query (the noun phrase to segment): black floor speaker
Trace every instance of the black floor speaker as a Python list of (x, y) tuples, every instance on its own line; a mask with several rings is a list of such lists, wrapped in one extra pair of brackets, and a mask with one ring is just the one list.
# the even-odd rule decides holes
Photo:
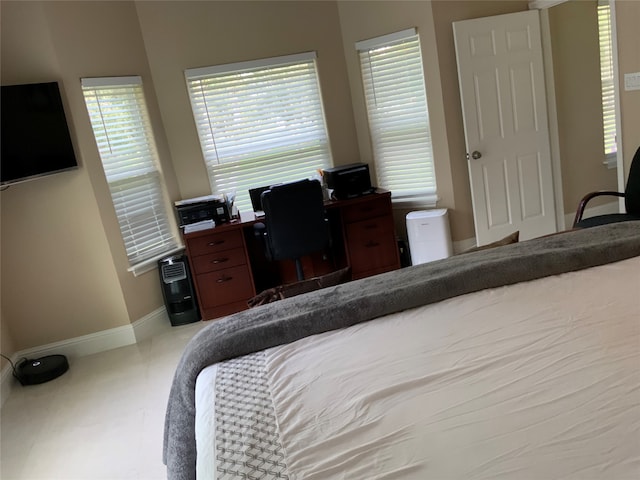
[(14, 375), (22, 385), (32, 385), (44, 383), (54, 379), (62, 375), (69, 369), (69, 365), (67, 359), (64, 355), (52, 355), (34, 359), (23, 360), (16, 368)]

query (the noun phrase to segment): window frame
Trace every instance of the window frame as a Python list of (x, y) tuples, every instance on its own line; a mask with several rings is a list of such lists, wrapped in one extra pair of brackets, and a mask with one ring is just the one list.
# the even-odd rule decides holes
[[(434, 157), (422, 52), (420, 38), (416, 28), (411, 28), (389, 34), (357, 42), (355, 46), (358, 56), (374, 163), (379, 186), (391, 191), (394, 204), (411, 205), (436, 206), (438, 199)], [(386, 93), (385, 104), (374, 105), (389, 75), (395, 75)], [(384, 51), (398, 50), (393, 64), (384, 60)], [(372, 53), (376, 54), (375, 62), (380, 65), (381, 70), (374, 72), (372, 66)], [(393, 180), (394, 177), (408, 179), (423, 178), (424, 186), (415, 181)], [(402, 132), (396, 128), (402, 121), (408, 127)], [(402, 54), (403, 44), (413, 49)], [(410, 168), (406, 168), (407, 157), (411, 158)], [(395, 112), (395, 117), (388, 116), (388, 112)], [(397, 188), (404, 183), (411, 187)], [(391, 108), (401, 104), (403, 109)], [(398, 88), (401, 82), (407, 89)], [(402, 69), (406, 65), (410, 65), (410, 70)], [(385, 111), (384, 116), (375, 110)], [(394, 73), (392, 65), (398, 65)], [(403, 108), (410, 103), (412, 108)], [(411, 96), (404, 91), (412, 91)], [(376, 89), (376, 81), (380, 88)]]
[(600, 62), (601, 100), (603, 127), (603, 141), (604, 163), (611, 168), (615, 168), (617, 164), (617, 144), (616, 101), (614, 63), (614, 44), (612, 26), (612, 12), (609, 0), (598, 0), (597, 7), (598, 41)]
[[(128, 270), (137, 276), (156, 267), (158, 260), (182, 249), (176, 233), (175, 220), (170, 214), (171, 208), (161, 168), (155, 140), (148, 111), (142, 79), (139, 75), (116, 77), (94, 77), (81, 79), (82, 92), (94, 137), (118, 222), (129, 266)], [(144, 200), (143, 209), (139, 208), (141, 200)], [(109, 108), (115, 108), (115, 112), (109, 112)]]
[(317, 170), (334, 166), (319, 80), (316, 51), (297, 54), (186, 70), (184, 74), (196, 128), (211, 187), (213, 193), (235, 193), (236, 203), (240, 210), (252, 210), (248, 189), (315, 176)]

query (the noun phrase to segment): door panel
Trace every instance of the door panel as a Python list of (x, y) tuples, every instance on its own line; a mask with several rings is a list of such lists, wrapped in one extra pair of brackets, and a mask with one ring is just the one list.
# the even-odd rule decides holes
[(484, 216), (486, 220), (485, 228), (493, 228), (510, 224), (511, 216), (509, 210), (509, 203), (507, 197), (508, 188), (507, 184), (506, 163), (492, 162), (494, 163), (483, 165), (483, 183), (482, 188), (484, 192), (486, 206)]
[(495, 241), (519, 229), (522, 240), (555, 232), (556, 225), (552, 175), (538, 12), (529, 11), (453, 23), (454, 30), (465, 134), (477, 243), (481, 245)]
[(539, 156), (535, 154), (523, 155), (518, 157), (518, 170), (519, 188), (521, 195), (520, 201), (523, 219), (526, 220), (543, 215), (543, 197), (542, 182)]
[(515, 65), (510, 68), (510, 85), (512, 93), (512, 101), (513, 109), (512, 113), (513, 119), (513, 130), (514, 134), (526, 134), (532, 131), (538, 131), (537, 113), (535, 109), (535, 100), (533, 97), (534, 87), (532, 77), (532, 64), (525, 64)]
[(496, 71), (488, 71), (484, 72), (479, 72), (475, 75), (474, 82), (475, 86), (474, 91), (476, 98), (478, 122), (478, 134), (479, 139), (486, 141), (491, 139), (504, 137), (503, 124), (500, 106), (499, 90), (497, 88), (499, 82), (495, 75)]

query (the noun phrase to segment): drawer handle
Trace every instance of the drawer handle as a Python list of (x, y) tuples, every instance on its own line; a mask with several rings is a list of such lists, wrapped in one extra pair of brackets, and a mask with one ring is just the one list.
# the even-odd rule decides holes
[(216, 280), (217, 283), (222, 283), (230, 281), (234, 278), (230, 276), (225, 276)]
[(220, 245), (226, 242), (224, 241), (226, 240), (216, 240), (218, 241), (213, 241), (208, 243), (208, 246), (215, 246)]
[(381, 244), (378, 242), (374, 241), (370, 241), (365, 244), (366, 249), (367, 248), (370, 248), (379, 246)]
[(229, 261), (229, 258), (227, 257), (222, 257), (224, 258), (220, 258), (212, 260), (211, 261), (210, 263), (215, 264), (223, 263)]

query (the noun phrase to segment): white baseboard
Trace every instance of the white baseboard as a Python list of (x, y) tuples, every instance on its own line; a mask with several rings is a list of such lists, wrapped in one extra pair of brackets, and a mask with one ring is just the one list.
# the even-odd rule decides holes
[[(165, 308), (161, 307), (131, 324), (40, 346), (19, 351), (12, 356), (11, 361), (15, 364), (23, 358), (37, 358), (48, 355), (61, 354), (71, 358), (75, 358), (93, 354), (141, 342), (157, 334), (171, 330), (171, 325)], [(16, 381), (13, 377), (11, 365), (7, 364), (2, 370), (0, 377), (0, 406), (4, 403)]]
[[(8, 398), (14, 383), (11, 365), (7, 364), (2, 370), (0, 377), (0, 406), (2, 406), (6, 400)], [(15, 365), (15, 358), (21, 358), (14, 354), (11, 360)]]
[(139, 343), (155, 335), (170, 331), (172, 327), (167, 313), (165, 307), (161, 307), (150, 313), (138, 320), (132, 323), (132, 326), (136, 341)]
[(463, 252), (471, 248), (476, 246), (476, 241), (475, 237), (470, 238), (458, 241), (454, 241), (452, 244), (453, 249), (453, 253), (456, 254)]
[(136, 343), (136, 339), (131, 325), (126, 325), (53, 343), (23, 350), (18, 353), (19, 358), (24, 357), (30, 358), (56, 354), (61, 354), (71, 358), (76, 358)]

